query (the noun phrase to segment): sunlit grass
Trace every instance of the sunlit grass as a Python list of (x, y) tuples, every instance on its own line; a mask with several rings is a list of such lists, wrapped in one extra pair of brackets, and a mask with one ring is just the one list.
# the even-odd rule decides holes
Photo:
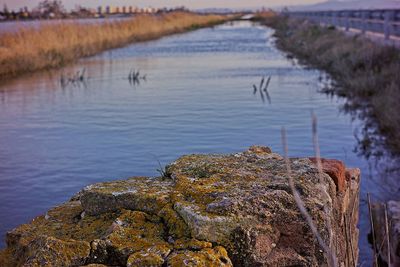
[(202, 15), (186, 12), (175, 12), (173, 13), (158, 15), (141, 15), (129, 20), (117, 21), (112, 21), (100, 24), (57, 23), (57, 24), (43, 26), (38, 29), (28, 28), (22, 29), (15, 33), (7, 33), (0, 35), (0, 78), (15, 76), (22, 73), (62, 66), (83, 57), (93, 55), (107, 49), (123, 46), (132, 42), (148, 40), (172, 33), (177, 33), (201, 27), (219, 23), (230, 18), (229, 16), (211, 15)]

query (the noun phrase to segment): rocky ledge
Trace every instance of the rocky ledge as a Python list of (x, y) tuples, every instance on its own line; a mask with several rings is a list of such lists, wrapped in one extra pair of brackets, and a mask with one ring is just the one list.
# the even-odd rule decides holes
[[(88, 186), (67, 202), (34, 219), (31, 223), (22, 225), (6, 234), (7, 248), (0, 252), (0, 266), (326, 266), (327, 259), (297, 207), (288, 184), (288, 177), (284, 158), (265, 147), (251, 147), (248, 151), (230, 155), (192, 155), (184, 156), (166, 167), (163, 177), (135, 177), (125, 180), (101, 183)], [(358, 256), (358, 230), (356, 226), (358, 218), (358, 196), (360, 173), (358, 169), (346, 169), (342, 162), (333, 160), (323, 160), (323, 174), (319, 175), (313, 159), (305, 158), (292, 158), (290, 163), (296, 187), (323, 239), (336, 253), (341, 266), (354, 266)]]

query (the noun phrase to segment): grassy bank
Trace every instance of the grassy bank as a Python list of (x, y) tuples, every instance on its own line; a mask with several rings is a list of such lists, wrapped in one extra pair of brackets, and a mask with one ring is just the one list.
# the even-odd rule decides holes
[(220, 23), (231, 18), (230, 16), (208, 15), (202, 15), (186, 12), (176, 12), (172, 13), (159, 15), (145, 15), (137, 16), (131, 20), (117, 21), (100, 24), (88, 24), (68, 23), (43, 26), (39, 29), (25, 29), (15, 33), (4, 34), (0, 35), (0, 79), (15, 76), (19, 74), (61, 66), (74, 61), (82, 57), (90, 56), (105, 50), (126, 45), (133, 42), (148, 40), (174, 33), (182, 32), (202, 27), (209, 26)]
[(374, 153), (368, 150), (378, 142), (387, 146), (396, 154), (400, 154), (400, 51), (392, 47), (385, 47), (374, 43), (360, 36), (349, 36), (342, 32), (331, 27), (323, 27), (312, 24), (304, 20), (297, 20), (284, 17), (268, 16), (262, 21), (276, 30), (277, 44), (280, 49), (290, 52), (304, 63), (323, 70), (330, 74), (337, 84), (331, 91), (348, 99), (344, 109), (360, 117), (366, 122), (366, 126), (363, 130), (363, 138), (360, 142), (360, 149), (367, 153)]

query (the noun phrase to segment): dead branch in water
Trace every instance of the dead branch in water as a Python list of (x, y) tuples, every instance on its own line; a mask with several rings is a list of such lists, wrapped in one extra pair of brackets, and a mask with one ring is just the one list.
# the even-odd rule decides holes
[(387, 262), (389, 267), (391, 266), (391, 251), (390, 240), (389, 225), (387, 211), (387, 204), (384, 204), (384, 208), (385, 222), (385, 232), (387, 244), (387, 258), (388, 262)]
[(369, 213), (370, 223), (371, 229), (372, 241), (373, 245), (374, 261), (374, 266), (378, 266), (376, 251), (377, 247), (376, 246), (376, 240), (374, 224), (373, 219), (372, 209), (370, 197), (370, 193), (367, 193), (367, 197)]
[(263, 92), (264, 91), (269, 104), (271, 104), (271, 98), (268, 92), (268, 88), (271, 78), (271, 76), (268, 76), (267, 80), (265, 82), (265, 76), (263, 76), (260, 82), (260, 84), (258, 88), (257, 87), (254, 83), (253, 86), (253, 94), (255, 95), (257, 91), (258, 90), (259, 90), (262, 102), (265, 103), (265, 98)]

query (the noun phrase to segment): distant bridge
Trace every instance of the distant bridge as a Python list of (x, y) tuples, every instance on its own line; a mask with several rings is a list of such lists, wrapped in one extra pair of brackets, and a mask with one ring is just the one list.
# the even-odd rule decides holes
[(332, 11), (307, 11), (289, 12), (290, 16), (301, 18), (306, 18), (316, 23), (327, 25), (332, 25), (343, 28), (346, 31), (357, 31), (364, 34), (366, 33), (370, 34), (371, 33), (381, 35), (385, 40), (396, 39), (400, 39), (400, 9), (392, 9), (390, 10), (354, 10)]

